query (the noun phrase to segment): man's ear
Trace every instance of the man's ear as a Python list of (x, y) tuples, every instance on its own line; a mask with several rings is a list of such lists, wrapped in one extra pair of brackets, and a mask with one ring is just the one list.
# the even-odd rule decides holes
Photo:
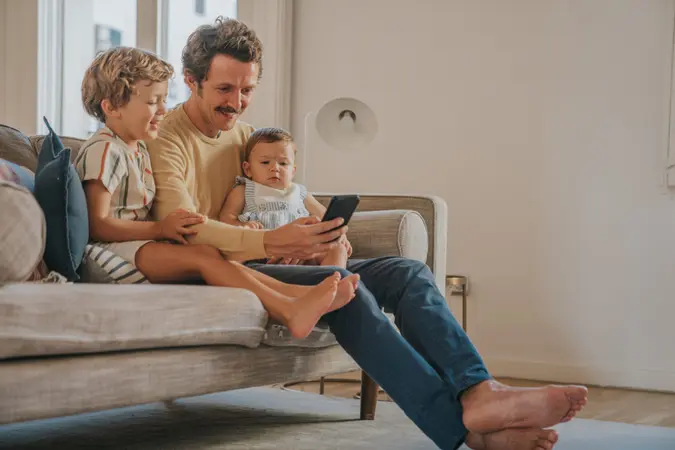
[(248, 161), (244, 161), (242, 165), (243, 170), (245, 175), (249, 178), (251, 177), (251, 169), (250, 164)]
[(191, 91), (195, 92), (197, 91), (199, 87), (199, 83), (197, 81), (196, 77), (189, 70), (185, 69), (184, 72), (184, 80), (186, 84), (187, 84)]
[(118, 109), (113, 106), (109, 99), (103, 99), (100, 105), (103, 112), (106, 117), (111, 117), (118, 118), (120, 117), (120, 113)]

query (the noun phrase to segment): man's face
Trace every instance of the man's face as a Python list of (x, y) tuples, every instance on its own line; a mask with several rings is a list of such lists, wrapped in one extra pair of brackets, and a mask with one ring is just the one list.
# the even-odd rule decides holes
[(239, 61), (229, 56), (218, 54), (212, 59), (210, 67), (205, 79), (201, 83), (200, 88), (190, 74), (186, 74), (186, 80), (191, 89), (193, 97), (197, 100), (202, 118), (209, 129), (216, 132), (220, 130), (226, 131), (232, 129), (239, 117), (247, 108), (258, 82), (259, 67), (257, 63), (251, 62), (247, 63)]

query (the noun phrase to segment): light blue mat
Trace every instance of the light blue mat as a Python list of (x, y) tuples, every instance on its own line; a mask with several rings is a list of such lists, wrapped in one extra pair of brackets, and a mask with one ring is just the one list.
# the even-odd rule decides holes
[[(57, 448), (72, 449), (122, 449), (145, 450), (151, 449), (314, 450), (318, 449), (345, 450), (429, 450), (436, 448), (404, 415), (393, 403), (383, 402), (378, 403), (375, 421), (358, 421), (359, 401), (349, 399), (339, 399), (298, 392), (264, 388), (257, 388), (212, 395), (179, 401), (170, 406), (155, 404), (64, 418), (0, 426), (0, 450), (32, 450)], [(557, 426), (561, 439), (555, 450), (675, 450), (675, 429), (576, 419), (570, 423)]]

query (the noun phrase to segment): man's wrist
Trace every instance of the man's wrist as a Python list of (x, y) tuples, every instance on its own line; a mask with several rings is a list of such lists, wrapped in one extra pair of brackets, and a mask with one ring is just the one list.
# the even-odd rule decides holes
[(265, 252), (267, 256), (273, 255), (275, 250), (277, 246), (276, 242), (276, 235), (275, 230), (263, 230), (263, 247)]

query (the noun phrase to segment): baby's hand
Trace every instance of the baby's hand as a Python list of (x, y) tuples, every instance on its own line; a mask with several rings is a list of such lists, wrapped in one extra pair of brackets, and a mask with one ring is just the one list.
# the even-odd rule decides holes
[(250, 221), (242, 224), (242, 225), (244, 228), (255, 229), (262, 229), (264, 228), (262, 224), (260, 222), (254, 221)]

